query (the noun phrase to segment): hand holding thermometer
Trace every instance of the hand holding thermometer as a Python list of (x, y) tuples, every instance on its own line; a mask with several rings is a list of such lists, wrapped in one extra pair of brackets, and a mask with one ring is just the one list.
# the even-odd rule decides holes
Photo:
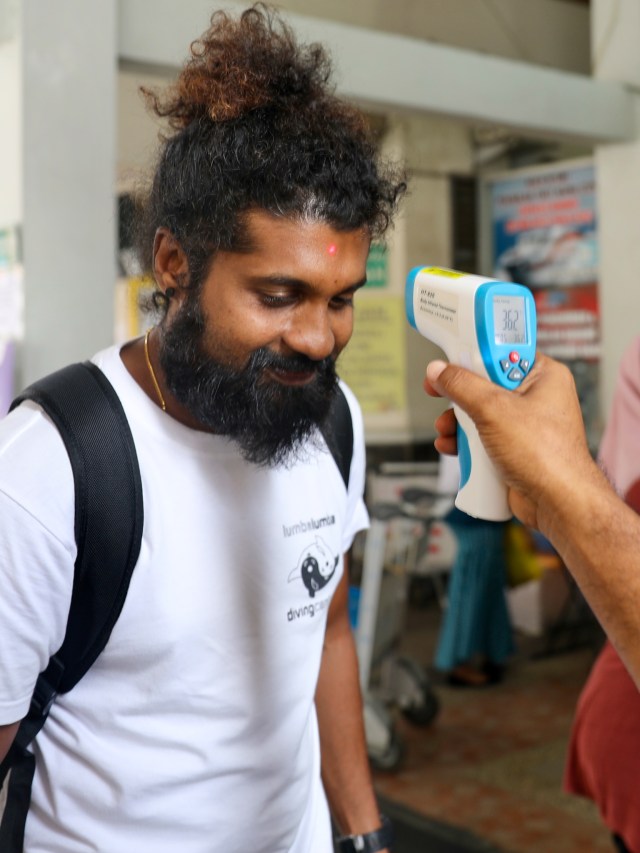
[[(439, 346), (451, 363), (460, 365), (508, 389), (514, 389), (521, 383), (534, 362), (536, 343), (536, 313), (534, 300), (529, 290), (521, 285), (435, 267), (417, 267), (408, 274), (406, 285), (406, 310), (409, 323), (426, 338)], [(454, 406), (458, 424), (458, 449), (461, 475), (459, 491), (455, 503), (458, 508), (474, 517), (494, 521), (508, 520), (512, 516), (507, 499), (507, 489), (485, 451), (473, 422), (465, 412)], [(523, 425), (514, 424), (514, 429), (520, 429)]]

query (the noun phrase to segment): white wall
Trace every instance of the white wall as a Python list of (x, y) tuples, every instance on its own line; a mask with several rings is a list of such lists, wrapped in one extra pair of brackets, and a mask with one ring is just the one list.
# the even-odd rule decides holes
[(19, 34), (19, 26), (20, 8), (21, 0), (0, 0), (0, 43), (14, 39)]
[(117, 80), (117, 163), (116, 167), (118, 187), (120, 191), (131, 190), (149, 173), (155, 161), (158, 139), (162, 124), (146, 110), (144, 100), (139, 90), (141, 86), (151, 89), (162, 88), (171, 80), (170, 75), (153, 74), (129, 68), (120, 68)]

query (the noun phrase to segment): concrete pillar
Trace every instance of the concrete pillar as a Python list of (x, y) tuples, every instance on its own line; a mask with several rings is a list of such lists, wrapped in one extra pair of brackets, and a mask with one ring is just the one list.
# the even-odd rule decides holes
[(22, 115), (24, 146), (22, 167), (24, 256), (26, 300), (25, 338), (20, 352), (20, 385), (69, 362), (85, 358), (113, 340), (113, 313), (116, 254), (115, 178), (117, 37), (115, 0), (58, 0), (54, 3), (23, 0), (21, 17), (22, 65)]
[[(453, 266), (453, 252), (451, 176), (473, 173), (471, 140), (468, 128), (464, 125), (432, 116), (415, 116), (397, 120), (404, 131), (406, 162), (412, 178), (404, 209), (407, 233), (405, 263), (402, 286), (409, 270), (416, 266)], [(449, 403), (428, 396), (422, 389), (426, 364), (435, 357), (444, 357), (440, 349), (407, 326), (406, 335), (407, 357), (408, 409), (412, 434), (421, 440), (435, 436), (434, 420)]]

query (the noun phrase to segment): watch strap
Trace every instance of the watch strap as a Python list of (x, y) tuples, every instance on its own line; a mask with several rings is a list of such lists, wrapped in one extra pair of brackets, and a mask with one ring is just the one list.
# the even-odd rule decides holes
[(342, 836), (336, 839), (337, 848), (340, 853), (374, 853), (386, 849), (390, 849), (393, 842), (393, 828), (390, 820), (385, 816), (381, 814), (381, 826), (375, 830), (367, 833), (354, 835)]

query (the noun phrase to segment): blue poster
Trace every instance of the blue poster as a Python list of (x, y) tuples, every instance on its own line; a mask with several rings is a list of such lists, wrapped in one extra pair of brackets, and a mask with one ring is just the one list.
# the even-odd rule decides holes
[(495, 273), (531, 287), (562, 286), (596, 282), (597, 278), (598, 258), (596, 235), (595, 171), (592, 164), (560, 168), (556, 165), (546, 170), (535, 169), (526, 174), (498, 181), (492, 185), (492, 199)]
[(494, 273), (496, 278), (516, 281), (529, 287), (534, 295), (537, 312), (537, 344), (541, 351), (568, 364), (576, 382), (590, 445), (595, 448), (599, 440), (598, 365), (600, 354), (600, 333), (598, 283), (597, 209), (594, 165), (586, 160), (522, 170), (491, 183), (491, 195)]
[(515, 281), (528, 286), (534, 293), (538, 315), (538, 344), (541, 349), (556, 358), (596, 360), (599, 354), (598, 257), (595, 173), (593, 163), (557, 164), (543, 168), (536, 168), (494, 181), (491, 188), (494, 272), (497, 278)]

